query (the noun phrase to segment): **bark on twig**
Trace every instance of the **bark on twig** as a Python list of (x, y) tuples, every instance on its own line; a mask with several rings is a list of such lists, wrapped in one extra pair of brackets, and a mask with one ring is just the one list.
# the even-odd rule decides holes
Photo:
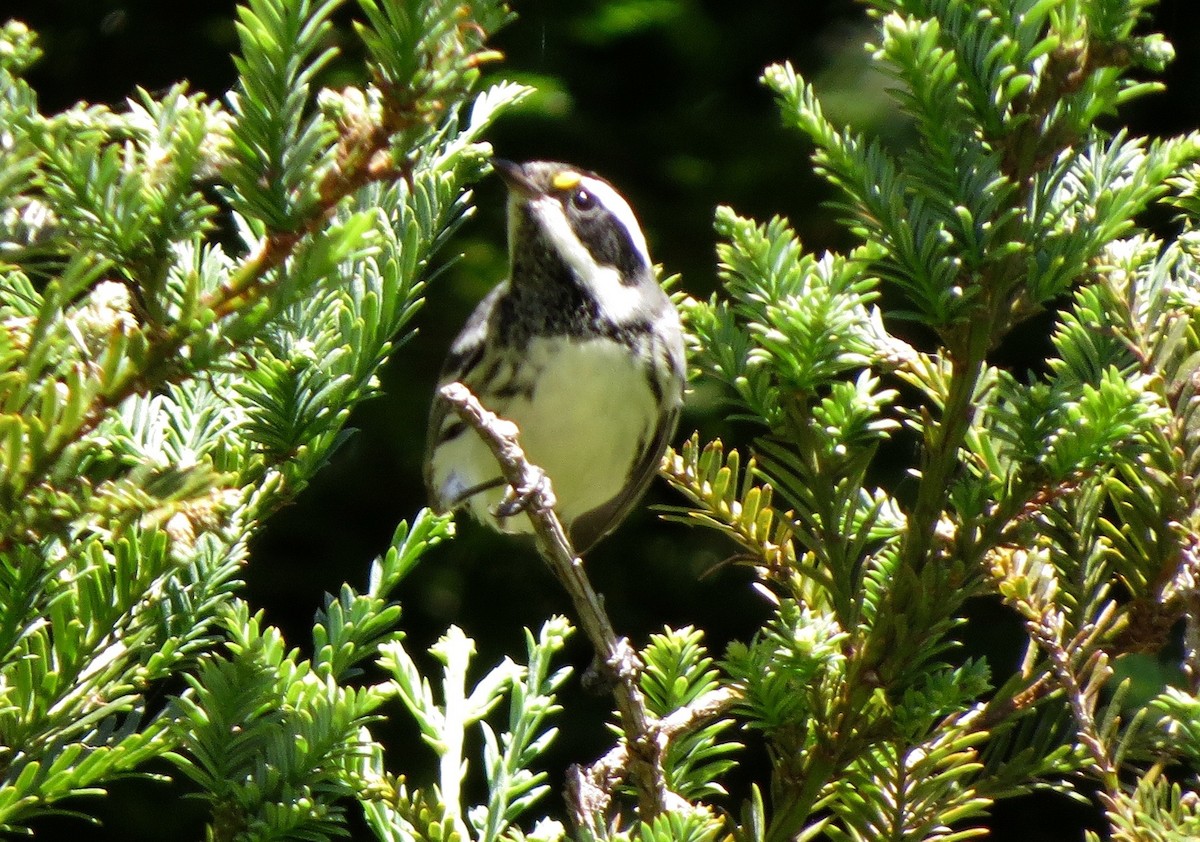
[(567, 591), (574, 605), (579, 621), (594, 649), (617, 679), (613, 690), (623, 731), (632, 756), (626, 766), (637, 791), (640, 811), (647, 820), (666, 810), (666, 787), (662, 767), (663, 744), (658, 738), (656, 722), (646, 708), (638, 683), (642, 665), (636, 652), (627, 640), (618, 637), (584, 571), (582, 560), (576, 556), (566, 533), (553, 508), (555, 501), (546, 474), (528, 461), (518, 441), (516, 425), (499, 417), (483, 407), (466, 386), (458, 382), (441, 387), (439, 394), (462, 420), (476, 430), (492, 451), (513, 494), (521, 501), (533, 525), (542, 556)]
[(647, 710), (638, 682), (643, 665), (636, 651), (627, 639), (618, 637), (571, 544), (564, 527), (554, 511), (555, 499), (548, 479), (542, 470), (528, 461), (519, 443), (517, 426), (484, 408), (465, 385), (453, 382), (438, 391), (457, 416), (475, 430), (491, 450), (511, 491), (504, 505), (519, 504), (532, 521), (541, 555), (568, 593), (585, 634), (616, 680), (613, 691), (625, 740), (587, 768), (574, 767), (569, 774), (567, 799), (577, 825), (592, 825), (595, 817), (605, 815), (617, 786), (628, 776), (637, 791), (641, 819), (649, 821), (666, 811), (689, 807), (686, 802), (667, 790), (662, 761), (669, 740), (727, 711), (740, 695), (730, 687), (714, 690), (660, 721)]
[[(572, 766), (567, 772), (567, 796), (568, 806), (577, 824), (584, 823), (591, 816), (602, 814), (607, 809), (612, 793), (628, 773), (632, 759), (625, 743), (620, 743), (588, 767)], [(742, 697), (735, 688), (723, 687), (709, 692), (657, 722), (656, 731), (664, 750), (673, 738), (690, 732), (729, 711)], [(673, 811), (693, 809), (691, 805), (673, 793), (666, 791), (666, 808)]]

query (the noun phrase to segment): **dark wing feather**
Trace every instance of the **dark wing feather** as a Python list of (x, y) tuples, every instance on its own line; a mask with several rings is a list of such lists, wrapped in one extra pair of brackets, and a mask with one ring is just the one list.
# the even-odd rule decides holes
[[(451, 346), (438, 379), (437, 389), (453, 381), (461, 381), (470, 387), (470, 375), (485, 355), (489, 334), (488, 325), (498, 300), (508, 287), (508, 283), (501, 283), (479, 302)], [(446, 501), (439, 500), (432, 484), (432, 458), (443, 434), (449, 410), (448, 404), (435, 394), (428, 422), (423, 474), (430, 506), (441, 512)], [(463, 501), (453, 501), (452, 506)]]
[(628, 481), (620, 493), (607, 502), (577, 518), (569, 527), (570, 536), (576, 553), (582, 555), (610, 532), (615, 529), (642, 496), (657, 472), (664, 452), (677, 427), (681, 408), (675, 405), (660, 414), (653, 438), (630, 472)]

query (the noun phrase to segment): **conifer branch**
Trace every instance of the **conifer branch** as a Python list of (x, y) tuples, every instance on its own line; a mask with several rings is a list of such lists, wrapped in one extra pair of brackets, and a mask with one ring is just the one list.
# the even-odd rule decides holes
[[(602, 757), (586, 767), (574, 765), (568, 770), (566, 798), (570, 812), (577, 826), (587, 826), (596, 816), (605, 815), (608, 811), (613, 793), (623, 780), (630, 775), (631, 767), (635, 760), (629, 751), (627, 742), (622, 742), (612, 748)], [(655, 730), (664, 742), (664, 747), (674, 739), (690, 732), (728, 712), (741, 698), (741, 693), (734, 687), (722, 687), (705, 694), (691, 703), (656, 722)], [(692, 809), (692, 805), (667, 790), (665, 801), (668, 810)]]

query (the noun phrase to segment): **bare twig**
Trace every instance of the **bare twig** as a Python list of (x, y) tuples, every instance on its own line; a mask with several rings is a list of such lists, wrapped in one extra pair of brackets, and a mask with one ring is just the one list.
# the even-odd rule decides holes
[(643, 665), (628, 639), (618, 637), (554, 509), (555, 500), (547, 477), (542, 470), (528, 461), (519, 443), (517, 426), (484, 408), (465, 385), (455, 382), (440, 388), (439, 395), (463, 421), (478, 433), (491, 450), (511, 491), (505, 507), (518, 502), (533, 524), (542, 557), (570, 595), (580, 622), (595, 650), (617, 679), (613, 689), (625, 740), (588, 768), (573, 768), (568, 785), (568, 800), (577, 824), (591, 825), (592, 817), (606, 813), (616, 787), (628, 776), (637, 790), (640, 814), (647, 822), (665, 811), (686, 808), (686, 802), (668, 791), (661, 762), (669, 740), (727, 711), (740, 696), (731, 688), (716, 689), (661, 720), (650, 715), (637, 682)]
[(1096, 722), (1095, 711), (1101, 688), (1112, 675), (1108, 654), (1099, 647), (1098, 640), (1111, 623), (1116, 611), (1114, 604), (1109, 602), (1093, 622), (1087, 623), (1070, 641), (1064, 641), (1066, 622), (1061, 610), (1045, 607), (1040, 616), (1027, 619), (1027, 627), (1033, 640), (1048, 657), (1050, 674), (1057, 685), (1063, 690), (1075, 720), (1077, 739), (1092, 759), (1096, 775), (1110, 798), (1116, 799), (1120, 793), (1117, 771), (1108, 745)]
[[(585, 824), (591, 816), (602, 814), (607, 810), (612, 793), (627, 774), (632, 759), (625, 743), (615, 746), (601, 758), (585, 768), (577, 765), (570, 768), (567, 775), (567, 797), (568, 805), (576, 824)], [(741, 693), (733, 687), (723, 687), (706, 693), (693, 702), (658, 721), (657, 731), (664, 748), (676, 737), (691, 731), (729, 711), (741, 698)], [(691, 809), (691, 805), (676, 795), (667, 791), (666, 796), (666, 808), (673, 811)]]
[(529, 462), (519, 444), (517, 426), (484, 408), (465, 385), (455, 382), (440, 388), (439, 394), (460, 418), (478, 433), (496, 457), (503, 475), (532, 522), (542, 556), (567, 591), (575, 607), (579, 621), (595, 650), (617, 679), (613, 691), (630, 756), (626, 765), (637, 791), (641, 815), (648, 820), (665, 812), (667, 799), (661, 758), (666, 745), (659, 737), (657, 722), (647, 710), (637, 680), (643, 665), (628, 640), (618, 637), (584, 571), (582, 560), (576, 556), (564, 529), (553, 509), (554, 499), (545, 473)]

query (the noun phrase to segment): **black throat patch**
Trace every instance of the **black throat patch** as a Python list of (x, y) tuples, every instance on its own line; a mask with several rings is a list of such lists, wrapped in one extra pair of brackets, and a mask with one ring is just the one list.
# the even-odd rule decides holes
[(533, 237), (531, 242), (519, 244), (514, 251), (509, 290), (499, 300), (493, 315), (497, 320), (495, 335), (506, 345), (523, 347), (531, 336), (588, 336), (603, 332), (600, 306), (592, 294), (556, 251), (540, 237)]

